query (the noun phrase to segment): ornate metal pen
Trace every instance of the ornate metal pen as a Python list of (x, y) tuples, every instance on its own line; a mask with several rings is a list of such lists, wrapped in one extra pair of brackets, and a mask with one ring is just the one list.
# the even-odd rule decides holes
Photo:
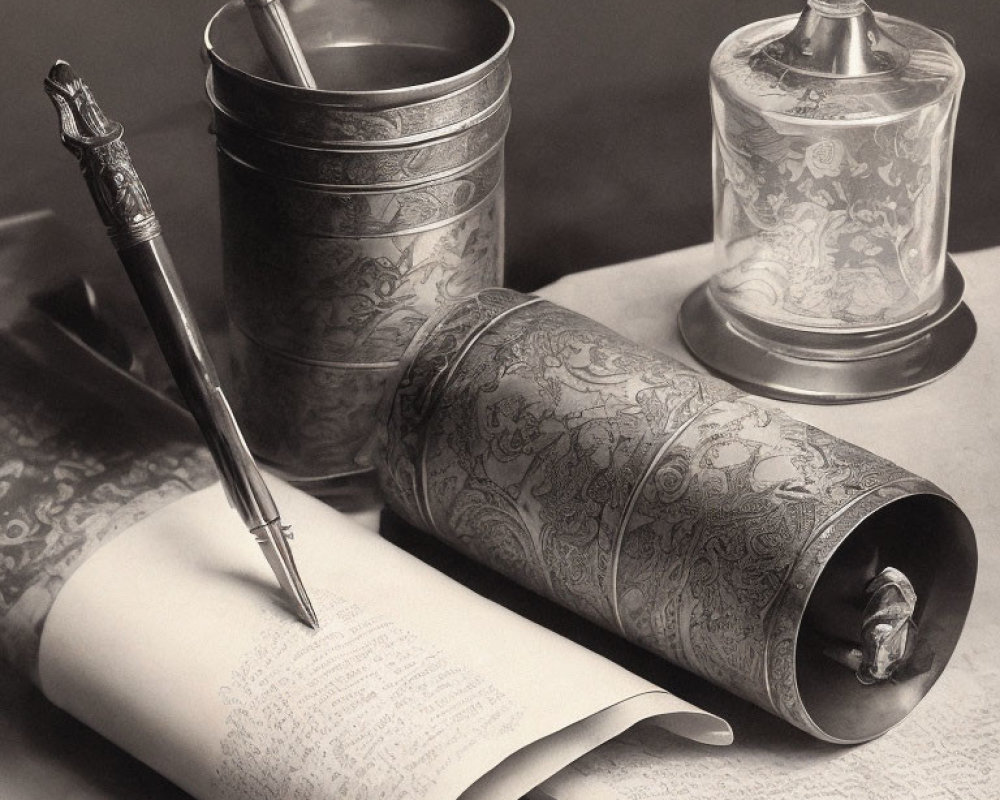
[(296, 569), (289, 543), (290, 529), (282, 524), (278, 509), (247, 447), (219, 383), (218, 376), (188, 306), (175, 267), (161, 235), (160, 225), (122, 139), (123, 126), (105, 116), (88, 88), (67, 62), (57, 61), (45, 81), (45, 90), (58, 111), (62, 143), (78, 158), (85, 179), (98, 210), (141, 303), (176, 382), (211, 451), (229, 501), (259, 543), (273, 571), (297, 614), (312, 627), (318, 627), (318, 620)]

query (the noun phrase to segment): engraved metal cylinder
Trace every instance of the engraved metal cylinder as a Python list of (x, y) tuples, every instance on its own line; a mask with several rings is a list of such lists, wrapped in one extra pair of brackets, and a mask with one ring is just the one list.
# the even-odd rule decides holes
[(233, 0), (215, 15), (205, 32), (211, 66), (207, 82), (217, 140), (226, 304), (232, 328), (234, 405), (254, 454), (292, 479), (335, 477), (371, 469), (362, 454), (386, 380), (418, 328), (442, 304), (503, 281), (504, 230), (503, 143), (510, 117), (508, 52), (514, 31), (509, 14), (493, 0), (434, 0), (419, 4), (385, 0), (373, 4), (342, 0), (285, 4), (319, 89), (283, 85), (273, 74), (240, 1)]
[[(454, 305), (425, 326), (403, 359), (394, 393), (382, 407), (383, 439), (376, 460), (385, 497), (407, 520), (539, 593), (790, 721), (818, 738), (844, 743), (873, 739), (905, 716), (939, 675), (954, 648), (970, 603), (977, 554), (970, 524), (950, 498), (926, 481), (871, 453), (802, 423), (724, 383), (639, 346), (579, 314), (509, 290), (493, 288)], [(889, 564), (907, 573), (917, 591), (919, 636), (911, 669), (888, 682), (866, 687), (845, 667), (823, 654), (833, 642), (859, 640), (868, 583)]]

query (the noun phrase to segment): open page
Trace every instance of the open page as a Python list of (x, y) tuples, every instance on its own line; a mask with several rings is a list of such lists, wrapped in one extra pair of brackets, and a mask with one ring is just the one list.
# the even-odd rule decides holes
[(708, 743), (728, 743), (729, 727), (598, 656), (476, 595), (316, 500), (277, 482), (273, 488), (284, 518), (294, 526), (296, 558), (322, 624), (316, 632), (299, 623), (283, 605), (275, 582), (255, 542), (240, 526), (217, 485), (173, 503), (123, 532), (80, 566), (56, 598), (42, 636), (39, 670), (42, 689), (51, 700), (128, 750), (197, 797), (249, 800), (279, 797), (455, 798), (472, 786), (470, 796), (516, 798), (566, 764), (643, 718)]

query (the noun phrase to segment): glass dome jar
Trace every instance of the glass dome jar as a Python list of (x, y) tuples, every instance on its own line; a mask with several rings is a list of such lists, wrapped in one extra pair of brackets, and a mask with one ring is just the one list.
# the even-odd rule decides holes
[(861, 0), (810, 0), (802, 14), (761, 21), (737, 30), (720, 44), (710, 64), (714, 132), (714, 222), (717, 271), (707, 285), (703, 301), (721, 324), (764, 350), (807, 360), (849, 362), (898, 349), (954, 312), (961, 302), (962, 278), (946, 259), (952, 144), (964, 65), (946, 37), (916, 23), (871, 11)]

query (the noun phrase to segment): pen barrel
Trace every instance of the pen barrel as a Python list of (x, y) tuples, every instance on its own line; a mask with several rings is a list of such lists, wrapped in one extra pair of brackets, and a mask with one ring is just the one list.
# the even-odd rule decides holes
[(154, 332), (161, 350), (184, 400), (199, 426), (219, 471), (230, 503), (237, 510), (247, 527), (256, 528), (270, 523), (279, 516), (275, 503), (255, 464), (229, 405), (221, 389), (217, 371), (194, 321), (170, 254), (161, 236), (118, 249), (119, 256)]
[(217, 373), (193, 318), (173, 262), (160, 233), (160, 225), (123, 139), (124, 126), (106, 116), (89, 88), (67, 62), (57, 60), (45, 80), (44, 87), (58, 114), (61, 142), (78, 159), (83, 177), (155, 334), (174, 379), (203, 434), (221, 476), (230, 502), (251, 530), (276, 520), (279, 514), (245, 442), (219, 384)]
[(210, 450), (228, 499), (263, 548), (279, 582), (302, 619), (313, 628), (319, 624), (297, 572), (276, 505), (254, 461), (221, 388), (215, 367), (193, 318), (173, 262), (160, 233), (160, 225), (123, 140), (123, 125), (105, 116), (88, 87), (67, 62), (57, 61), (44, 81), (45, 90), (58, 112), (62, 143), (77, 157), (86, 183), (153, 330), (172, 375)]
[(286, 10), (280, 0), (244, 0), (248, 9), (258, 36), (272, 65), (282, 81), (292, 85), (316, 89), (315, 81), (296, 36), (291, 26)]

